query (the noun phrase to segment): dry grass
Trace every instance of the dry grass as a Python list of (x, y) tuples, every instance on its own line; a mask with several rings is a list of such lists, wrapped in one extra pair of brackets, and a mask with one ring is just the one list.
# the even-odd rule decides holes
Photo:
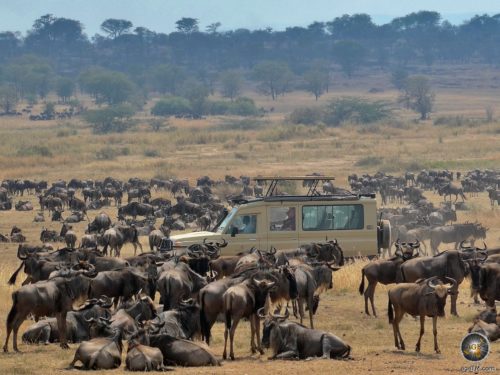
[[(110, 175), (124, 180), (135, 175), (142, 178), (177, 176), (192, 179), (205, 174), (221, 179), (225, 174), (240, 175), (293, 175), (317, 171), (337, 176), (337, 185), (344, 186), (349, 173), (375, 172), (380, 169), (399, 174), (405, 169), (444, 168), (462, 171), (473, 168), (497, 168), (500, 163), (500, 136), (498, 123), (459, 127), (433, 126), (431, 122), (416, 124), (411, 121), (415, 115), (405, 111), (398, 112), (401, 121), (378, 124), (376, 130), (362, 131), (360, 127), (346, 127), (331, 129), (298, 127), (291, 130), (285, 122), (285, 115), (299, 105), (315, 106), (342, 95), (360, 95), (375, 99), (394, 100), (398, 94), (389, 88), (382, 73), (372, 75), (369, 87), (382, 87), (385, 91), (375, 94), (367, 94), (366, 73), (362, 72), (351, 82), (338, 78), (336, 90), (321, 98), (319, 103), (303, 93), (294, 93), (275, 102), (256, 96), (257, 105), (267, 108), (274, 107), (274, 112), (255, 120), (259, 124), (248, 130), (231, 130), (231, 122), (240, 127), (239, 118), (212, 118), (196, 121), (172, 119), (169, 124), (176, 130), (151, 132), (143, 113), (139, 126), (131, 133), (95, 136), (80, 120), (39, 122), (5, 118), (0, 118), (0, 178), (29, 178), (53, 180), (61, 178), (100, 178)], [(461, 288), (458, 307), (461, 318), (448, 317), (439, 322), (439, 341), (444, 354), (436, 355), (432, 353), (432, 333), (428, 322), (421, 355), (411, 350), (418, 337), (418, 323), (409, 317), (404, 319), (402, 331), (409, 350), (405, 353), (394, 350), (392, 331), (386, 319), (387, 287), (377, 286), (376, 298), (380, 318), (364, 317), (363, 299), (357, 292), (361, 269), (367, 261), (359, 260), (334, 274), (334, 290), (323, 295), (316, 320), (318, 328), (330, 331), (344, 338), (353, 348), (353, 361), (270, 362), (263, 356), (250, 356), (248, 323), (242, 322), (236, 334), (236, 362), (225, 362), (223, 367), (215, 369), (182, 369), (181, 373), (274, 374), (293, 374), (309, 371), (319, 373), (385, 373), (389, 372), (423, 374), (454, 373), (467, 364), (459, 353), (458, 346), (477, 307), (471, 305), (466, 282)], [(438, 86), (436, 108), (440, 115), (481, 118), (487, 105), (500, 112), (494, 87), (471, 85), (467, 92), (451, 86), (452, 81), (436, 67), (433, 78)], [(20, 346), (24, 354), (0, 354), (0, 373), (23, 374), (60, 372), (70, 362), (76, 345), (69, 351), (63, 351), (57, 346)], [(487, 241), (489, 246), (500, 245), (500, 209), (491, 210), (485, 192), (467, 201), (473, 210), (459, 213), (459, 221), (478, 220), (490, 228)], [(1, 263), (0, 270), (0, 323), (4, 321), (11, 304), (10, 295), (15, 288), (6, 285), (6, 281), (18, 264), (14, 244), (0, 244)], [(30, 243), (37, 244), (41, 227), (45, 225), (52, 229), (59, 229), (59, 225), (32, 223), (33, 213), (0, 212), (0, 232), (8, 233), (13, 223), (22, 227)], [(223, 326), (219, 323), (215, 326), (213, 350), (216, 355), (221, 356), (223, 341)], [(19, 155), (18, 151), (34, 146), (46, 146), (54, 156)], [(494, 343), (493, 351), (483, 365), (500, 366), (499, 346)], [(117, 150), (113, 160), (98, 160), (97, 153), (105, 148)], [(482, 82), (487, 82), (493, 73), (487, 69), (481, 72)], [(86, 222), (76, 225), (76, 231), (82, 235)], [(440, 197), (426, 193), (436, 205)], [(0, 327), (0, 339), (5, 339), (3, 322)], [(372, 157), (379, 157), (379, 163), (365, 162)], [(471, 82), (470, 77), (461, 71), (467, 82)], [(123, 254), (130, 255), (131, 249), (127, 247)], [(127, 156), (118, 151), (128, 149)], [(111, 208), (110, 213), (115, 218), (116, 212)]]

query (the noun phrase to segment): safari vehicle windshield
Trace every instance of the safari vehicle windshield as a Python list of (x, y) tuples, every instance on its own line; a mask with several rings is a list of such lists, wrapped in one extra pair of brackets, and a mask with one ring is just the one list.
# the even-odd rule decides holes
[(220, 224), (214, 231), (216, 233), (223, 233), (225, 229), (229, 222), (231, 222), (234, 216), (238, 210), (237, 207), (234, 207), (230, 212), (224, 219)]

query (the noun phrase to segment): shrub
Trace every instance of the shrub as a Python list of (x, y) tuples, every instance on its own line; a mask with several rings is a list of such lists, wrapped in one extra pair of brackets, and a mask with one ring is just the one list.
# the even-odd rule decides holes
[(149, 157), (159, 157), (160, 155), (159, 151), (153, 149), (149, 149), (144, 151), (144, 156)]
[(191, 114), (192, 112), (192, 108), (189, 100), (182, 97), (174, 96), (170, 96), (161, 99), (155, 104), (151, 110), (151, 113), (156, 116), (172, 116), (179, 115), (179, 116)]
[(218, 129), (225, 130), (254, 130), (259, 128), (263, 126), (265, 122), (258, 119), (243, 119), (239, 120), (233, 120), (225, 121), (221, 124), (217, 126)]
[(260, 113), (255, 104), (251, 98), (241, 97), (232, 102), (226, 101), (206, 101), (205, 105), (206, 109), (206, 114), (213, 115), (226, 115), (249, 116), (254, 116)]
[(117, 154), (116, 150), (111, 148), (104, 148), (102, 149), (97, 151), (96, 154), (96, 159), (101, 160), (113, 160), (116, 158)]
[(313, 125), (318, 123), (321, 119), (322, 115), (322, 111), (318, 108), (306, 107), (299, 107), (294, 110), (288, 117), (289, 121), (294, 124)]
[(23, 146), (17, 151), (16, 155), (21, 157), (28, 156), (37, 156), (48, 157), (52, 157), (53, 155), (52, 151), (46, 146), (33, 145), (31, 146)]
[(131, 119), (135, 112), (132, 106), (127, 104), (120, 104), (122, 105), (111, 106), (103, 109), (95, 110), (89, 110), (84, 113), (84, 120), (91, 124), (94, 132), (99, 134), (114, 132), (121, 132), (125, 131), (134, 125)]
[(324, 123), (330, 126), (338, 126), (345, 122), (351, 122), (361, 124), (368, 124), (383, 120), (388, 118), (392, 115), (391, 111), (388, 107), (388, 103), (381, 101), (369, 101), (362, 98), (354, 97), (344, 97), (333, 101), (326, 106), (323, 118)]

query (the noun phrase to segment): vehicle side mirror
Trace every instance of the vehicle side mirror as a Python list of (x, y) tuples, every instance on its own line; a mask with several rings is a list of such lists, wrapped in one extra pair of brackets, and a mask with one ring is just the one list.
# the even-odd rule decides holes
[(231, 233), (230, 231), (231, 237), (235, 237), (236, 234), (238, 234), (238, 228), (236, 226), (232, 226), (234, 227), (231, 227)]

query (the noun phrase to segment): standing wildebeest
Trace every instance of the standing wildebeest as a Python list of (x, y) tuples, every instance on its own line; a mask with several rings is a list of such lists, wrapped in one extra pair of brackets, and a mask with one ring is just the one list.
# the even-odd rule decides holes
[(262, 341), (262, 346), (266, 348), (271, 348), (272, 356), (268, 359), (305, 359), (313, 357), (320, 357), (325, 359), (336, 358), (349, 358), (351, 347), (345, 343), (338, 337), (328, 332), (307, 328), (295, 322), (285, 321), (288, 317), (288, 310), (284, 316), (272, 315), (267, 317), (263, 315), (262, 310), (258, 313), (260, 318), (266, 318), (263, 326)]
[[(73, 231), (72, 226), (67, 226), (67, 229), (65, 234), (64, 237), (65, 242), (68, 248), (73, 249), (74, 249), (77, 241), (77, 236), (75, 232)], [(63, 224), (63, 226), (66, 226), (66, 224)]]
[(157, 283), (158, 290), (160, 293), (160, 303), (163, 303), (165, 311), (179, 306), (180, 302), (189, 298), (196, 297), (201, 288), (207, 285), (207, 281), (201, 276), (192, 270), (189, 266), (182, 262), (179, 262), (169, 269), (164, 271), (159, 275)]
[(105, 295), (111, 298), (117, 298), (121, 297), (125, 300), (129, 299), (140, 291), (148, 291), (148, 281), (147, 277), (139, 273), (139, 271), (131, 267), (118, 270), (99, 272), (93, 280), (92, 284), (88, 291), (91, 298), (97, 298), (103, 295)]
[(103, 235), (103, 244), (104, 242), (103, 254), (107, 255), (108, 245), (110, 248), (110, 256), (114, 249), (115, 256), (119, 257), (120, 255), (121, 249), (125, 243), (130, 242), (134, 247), (134, 256), (137, 250), (137, 246), (139, 246), (142, 254), (143, 250), (141, 243), (139, 241), (137, 228), (133, 225), (131, 226), (127, 226), (119, 225), (121, 226), (116, 226), (105, 231)]
[(466, 223), (462, 224), (455, 224), (447, 226), (442, 226), (433, 228), (430, 233), (430, 238), (431, 248), (435, 256), (439, 252), (438, 247), (440, 243), (453, 243), (455, 244), (454, 248), (457, 249), (461, 241), (470, 241), (472, 246), (473, 246), (475, 239), (485, 239), (487, 229), (478, 223)]
[(23, 286), (12, 294), (13, 304), (11, 309), (7, 317), (7, 334), (4, 347), (4, 352), (8, 352), (8, 342), (13, 329), (13, 348), (18, 353), (17, 340), (17, 335), (19, 327), (30, 313), (37, 317), (55, 315), (57, 319), (60, 336), (61, 347), (65, 349), (69, 348), (67, 344), (66, 333), (66, 318), (67, 312), (73, 310), (73, 304), (78, 304), (85, 301), (88, 297), (88, 293), (92, 279), (88, 277), (94, 274), (89, 273), (70, 278), (59, 277), (51, 280)]
[(414, 258), (405, 262), (400, 266), (397, 277), (397, 282), (415, 282), (419, 279), (427, 279), (435, 276), (440, 277), (448, 277), (455, 280), (455, 288), (451, 296), (451, 315), (458, 315), (456, 307), (456, 303), (458, 296), (458, 287), (470, 272), (469, 265), (464, 259), (461, 251), (452, 250), (448, 250), (431, 257), (431, 256)]
[[(365, 311), (366, 315), (370, 315), (368, 307), (368, 298), (370, 301), (373, 314), (376, 318), (376, 312), (374, 304), (374, 297), (376, 285), (380, 283), (384, 285), (396, 283), (397, 272), (402, 263), (415, 256), (415, 250), (418, 250), (420, 243), (418, 242), (406, 244), (407, 243), (400, 243), (398, 238), (395, 244), (397, 249), (395, 253), (395, 256), (387, 260), (383, 259), (374, 260), (364, 266), (361, 272), (361, 282), (359, 288), (359, 293), (364, 294), (365, 306)], [(364, 286), (365, 276), (368, 281), (368, 287), (364, 291)]]
[[(247, 318), (250, 320), (251, 334), (251, 349), (254, 354), (257, 350), (263, 355), (260, 340), (260, 322), (256, 312), (264, 306), (269, 291), (276, 285), (276, 281), (272, 281), (264, 279), (260, 280), (257, 274), (243, 282), (229, 288), (223, 295), (225, 318), (224, 345), (223, 359), (227, 359), (227, 341), (229, 335), (230, 343), (230, 358), (234, 361), (234, 335), (239, 322), (243, 318)], [(257, 345), (255, 342), (255, 335), (257, 338)]]
[(84, 365), (80, 369), (90, 369), (94, 370), (101, 369), (112, 369), (120, 367), (121, 363), (121, 356), (123, 348), (122, 340), (123, 332), (119, 329), (114, 329), (113, 336), (106, 338), (95, 338), (89, 341), (82, 342), (78, 348), (73, 359), (68, 368), (74, 368), (75, 363), (79, 361)]
[(110, 217), (106, 213), (102, 212), (97, 215), (96, 216), (92, 222), (88, 224), (88, 230), (87, 228), (88, 233), (96, 233), (103, 232), (110, 228), (112, 223)]
[(455, 203), (458, 199), (459, 194), (462, 200), (463, 201), (467, 200), (466, 199), (462, 188), (456, 186), (451, 183), (442, 186), (438, 188), (438, 193), (440, 196), (444, 196), (444, 200), (446, 201), (446, 196), (450, 196), (450, 200), (451, 202), (451, 196), (455, 194)]
[(445, 315), (444, 309), (448, 294), (454, 294), (457, 287), (457, 282), (453, 279), (448, 277), (444, 278), (452, 284), (443, 284), (437, 275), (436, 276), (414, 283), (404, 283), (394, 286), (388, 293), (388, 313), (389, 323), (393, 325), (395, 345), (398, 349), (405, 350), (405, 345), (400, 332), (399, 324), (406, 312), (415, 317), (420, 315), (420, 335), (416, 345), (416, 351), (420, 352), (420, 345), (424, 330), (425, 316), (433, 317), (434, 348), (436, 353), (440, 353), (437, 340), (437, 318)]
[(495, 304), (495, 300), (500, 300), (500, 264), (494, 263), (485, 263), (480, 267), (479, 272), (472, 272), (472, 278), (473, 288), (478, 291), (481, 298), (485, 301), (487, 306), (493, 307)]
[(159, 251), (163, 240), (165, 238), (169, 238), (171, 230), (169, 228), (162, 225), (160, 229), (156, 229), (150, 232), (148, 237), (149, 241), (150, 250), (153, 251), (156, 247), (156, 251)]

